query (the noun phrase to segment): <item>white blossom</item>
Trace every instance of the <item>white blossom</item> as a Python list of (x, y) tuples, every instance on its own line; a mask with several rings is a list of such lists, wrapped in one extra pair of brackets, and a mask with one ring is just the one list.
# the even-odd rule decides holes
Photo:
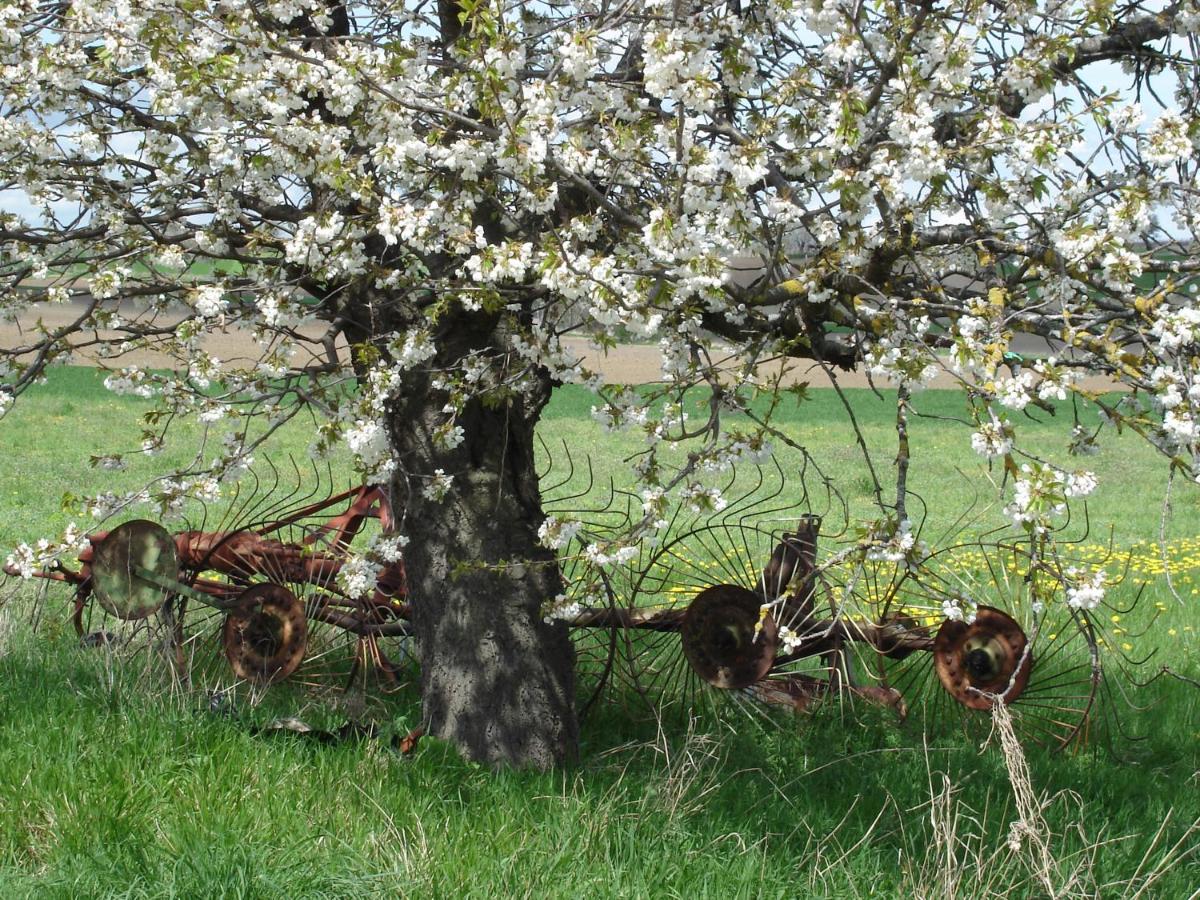
[(449, 491), (454, 481), (454, 476), (445, 473), (443, 469), (437, 468), (422, 489), (423, 496), (435, 502), (439, 502), (443, 500)]
[(1168, 110), (1160, 115), (1149, 131), (1145, 156), (1152, 162), (1160, 164), (1168, 164), (1180, 159), (1185, 159), (1191, 156), (1193, 149), (1192, 141), (1188, 136), (1188, 127), (1186, 122), (1178, 113)]
[(1067, 573), (1072, 582), (1067, 588), (1067, 603), (1070, 608), (1075, 609), (1093, 610), (1103, 602), (1105, 595), (1105, 583), (1107, 576), (1105, 570), (1097, 570), (1087, 574), (1072, 566)]
[(575, 520), (561, 521), (553, 514), (545, 518), (538, 530), (539, 542), (547, 548), (557, 550), (564, 548), (573, 540), (580, 531), (583, 523)]
[(193, 290), (191, 296), (191, 302), (198, 315), (204, 318), (213, 318), (225, 313), (229, 305), (228, 301), (222, 288), (216, 285), (205, 285)]
[(579, 615), (584, 608), (578, 601), (571, 599), (568, 595), (560, 593), (551, 601), (543, 607), (543, 621), (547, 624), (552, 624), (557, 621), (568, 621)]
[(1010, 424), (992, 414), (991, 421), (980, 424), (979, 430), (971, 435), (971, 444), (974, 451), (987, 458), (1003, 457), (1012, 451), (1014, 434)]

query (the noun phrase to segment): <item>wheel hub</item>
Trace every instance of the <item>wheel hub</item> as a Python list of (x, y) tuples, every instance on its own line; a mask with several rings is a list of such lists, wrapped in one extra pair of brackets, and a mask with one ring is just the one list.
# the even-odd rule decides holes
[(1024, 631), (1014, 619), (1002, 611), (991, 607), (979, 607), (974, 623), (947, 620), (940, 628), (934, 642), (935, 669), (943, 686), (959, 703), (974, 709), (988, 710), (998, 695), (1009, 705), (1020, 696), (1028, 683), (1033, 664), (1032, 655), (1026, 653), (1027, 640)]
[(261, 684), (269, 684), (287, 677), (298, 667), (304, 656), (307, 640), (307, 623), (304, 608), (291, 591), (281, 585), (267, 583), (254, 586), (242, 593), (235, 608), (226, 618), (222, 637), (226, 657), (238, 677)]
[(684, 653), (691, 667), (702, 679), (716, 687), (726, 689), (744, 688), (762, 679), (770, 669), (775, 659), (777, 647), (777, 627), (772, 617), (767, 615), (759, 628), (761, 598), (751, 590), (735, 585), (716, 585), (700, 592), (688, 607), (681, 624), (681, 638)]

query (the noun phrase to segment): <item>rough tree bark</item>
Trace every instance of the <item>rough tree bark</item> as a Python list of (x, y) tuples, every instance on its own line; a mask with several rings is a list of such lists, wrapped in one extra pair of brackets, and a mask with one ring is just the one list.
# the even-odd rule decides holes
[[(445, 418), (427, 375), (418, 375), (405, 385), (389, 413), (398, 466), (392, 489), (397, 509), (404, 510), (404, 530), (410, 540), (404, 557), (421, 663), (425, 727), (429, 734), (451, 741), (467, 757), (480, 762), (548, 768), (571, 761), (577, 753), (578, 729), (574, 705), (574, 653), (565, 625), (544, 623), (540, 607), (563, 589), (555, 554), (538, 543), (537, 530), (543, 519), (534, 455), (534, 428), (552, 387), (548, 377), (538, 378), (534, 392), (492, 407), (473, 400), (458, 418), (466, 433), (463, 442), (452, 450), (438, 447), (432, 432)], [(487, 330), (465, 320), (446, 324), (438, 337), (439, 363), (451, 363), (493, 340)], [(432, 500), (421, 492), (427, 476), (439, 469), (454, 476), (453, 486), (442, 500)]]

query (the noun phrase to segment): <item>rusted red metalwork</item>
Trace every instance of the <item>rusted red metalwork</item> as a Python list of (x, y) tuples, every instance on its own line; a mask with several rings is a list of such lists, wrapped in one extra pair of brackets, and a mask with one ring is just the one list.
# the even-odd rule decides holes
[(693, 670), (705, 681), (718, 688), (735, 689), (746, 687), (764, 678), (774, 662), (778, 646), (778, 631), (771, 615), (761, 616), (762, 598), (748, 589), (734, 585), (717, 585), (701, 591), (689, 605), (680, 626), (683, 651)]
[[(395, 517), (382, 488), (362, 486), (298, 508), (277, 519), (257, 526), (211, 531), (185, 530), (169, 536), (153, 523), (131, 523), (91, 536), (75, 570), (61, 564), (38, 575), (75, 586), (75, 628), (84, 636), (84, 614), (94, 594), (111, 613), (126, 619), (149, 616), (157, 607), (148, 584), (160, 586), (162, 598), (174, 595), (215, 607), (225, 615), (220, 637), (226, 658), (238, 678), (265, 686), (294, 674), (304, 659), (310, 622), (321, 622), (357, 636), (354, 666), (369, 665), (390, 676), (398, 670), (380, 648), (379, 638), (412, 633), (403, 563), (386, 564), (368, 596), (347, 596), (337, 579), (366, 520), (377, 519), (386, 533), (395, 529)], [(1024, 633), (1013, 619), (999, 610), (980, 606), (975, 623), (945, 622), (935, 637), (914, 619), (894, 614), (878, 622), (846, 617), (831, 602), (828, 617), (818, 618), (817, 517), (803, 517), (795, 531), (783, 534), (754, 585), (718, 584), (702, 588), (685, 608), (598, 607), (581, 609), (567, 623), (574, 631), (596, 629), (611, 632), (610, 650), (621, 646), (616, 635), (636, 632), (677, 633), (686, 665), (707, 685), (800, 712), (829, 694), (844, 693), (906, 714), (904, 697), (885, 683), (856, 684), (847, 664), (846, 649), (850, 644), (869, 645), (882, 657), (899, 661), (915, 653), (930, 653), (941, 683), (961, 704), (984, 710), (998, 693), (1011, 703), (1027, 686), (1032, 664)], [(148, 547), (168, 562), (151, 571), (131, 548)], [(820, 659), (825, 678), (786, 668), (805, 659)], [(290, 542), (279, 537), (291, 526), (298, 526), (304, 537)], [(106, 587), (97, 575), (115, 570), (121, 574)], [(289, 586), (306, 586), (303, 603)], [(124, 583), (131, 588), (128, 600), (117, 596)], [(335, 516), (327, 512), (345, 504)], [(320, 525), (308, 523), (328, 515)]]
[[(377, 519), (385, 532), (395, 529), (395, 519), (385, 492), (379, 486), (366, 485), (297, 508), (274, 520), (252, 527), (213, 531), (185, 530), (170, 536), (156, 524), (139, 520), (91, 535), (75, 569), (60, 563), (36, 575), (75, 587), (73, 620), (80, 639), (87, 639), (86, 612), (94, 597), (115, 617), (127, 620), (147, 617), (161, 608), (174, 593), (182, 597), (181, 611), (191, 599), (226, 613), (220, 638), (229, 662), (237, 677), (265, 685), (293, 674), (304, 657), (308, 621), (320, 621), (358, 637), (355, 665), (368, 664), (393, 679), (397, 668), (377, 644), (380, 637), (409, 635), (407, 589), (402, 562), (384, 564), (369, 595), (350, 596), (338, 586), (338, 576), (366, 520)], [(280, 540), (280, 533), (296, 525), (304, 536), (294, 541)], [(161, 563), (147, 568), (137, 548), (158, 550), (150, 556)], [(302, 603), (286, 585), (308, 587)], [(344, 505), (341, 511), (316, 524), (309, 523)]]
[[(751, 689), (758, 700), (765, 703), (789, 707), (798, 712), (806, 711), (815, 703), (827, 697), (837, 686), (834, 681), (798, 673), (779, 677), (765, 678), (753, 685)], [(843, 688), (852, 695), (877, 705), (893, 709), (901, 719), (907, 717), (907, 707), (900, 692), (890, 687), (875, 685), (856, 686), (851, 685)]]
[(1027, 642), (1025, 632), (1014, 619), (1002, 611), (991, 607), (979, 607), (972, 623), (950, 620), (943, 623), (936, 637), (933, 650), (935, 670), (944, 687), (958, 702), (972, 709), (988, 710), (998, 697), (1009, 705), (1020, 697), (1029, 681), (1033, 663), (1032, 656), (1026, 652)]
[[(354, 538), (368, 518), (378, 518), (385, 532), (395, 528), (395, 520), (385, 493), (379, 486), (365, 485), (306, 506), (257, 529), (208, 532), (185, 530), (173, 536), (180, 569), (225, 576), (228, 581), (199, 575), (189, 581), (189, 586), (218, 600), (231, 601), (255, 580), (308, 584), (337, 595), (336, 580)], [(76, 610), (84, 608), (93, 591), (93, 567), (97, 554), (110, 553), (118, 545), (106, 543), (110, 532), (102, 531), (89, 536), (90, 545), (79, 554), (80, 568), (73, 570), (63, 564), (36, 574), (40, 577), (76, 585)], [(366, 608), (387, 611), (389, 620), (406, 614), (406, 584), (402, 562), (385, 565), (369, 598), (350, 598)], [(345, 511), (310, 531), (302, 541), (289, 543), (267, 536), (342, 503), (348, 503)], [(331, 596), (324, 612), (334, 620), (332, 624), (351, 625), (350, 619), (333, 611), (337, 603)], [(378, 625), (382, 617), (374, 615), (363, 619), (363, 626)], [(12, 567), (5, 568), (9, 574), (20, 574)]]
[(816, 582), (816, 552), (820, 521), (815, 515), (802, 518), (799, 529), (794, 533), (784, 533), (762, 573), (761, 588), (764, 597), (772, 599), (788, 595), (778, 614), (778, 619), (783, 622), (795, 623), (806, 620), (813, 614)]
[(265, 582), (247, 589), (226, 617), (222, 631), (223, 649), (232, 669), (239, 678), (265, 685), (285, 678), (294, 672), (304, 658), (307, 641), (307, 623), (304, 606), (285, 586)]

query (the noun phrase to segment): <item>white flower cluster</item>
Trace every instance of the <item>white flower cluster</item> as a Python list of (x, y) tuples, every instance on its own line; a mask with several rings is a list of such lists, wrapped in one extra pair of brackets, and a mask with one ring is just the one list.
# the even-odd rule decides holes
[(367, 544), (367, 555), (384, 563), (395, 563), (401, 561), (404, 547), (408, 544), (409, 540), (406, 536), (398, 534), (388, 534), (380, 533), (373, 536)]
[(527, 242), (517, 242), (511, 241), (496, 245), (486, 245), (481, 253), (471, 256), (464, 265), (465, 272), (475, 281), (494, 283), (522, 280), (529, 268), (532, 255), (532, 245)]
[(1002, 307), (1004, 294), (994, 294), (1001, 303), (975, 309), (980, 315), (966, 314), (959, 317), (954, 326), (954, 342), (950, 355), (951, 369), (958, 374), (976, 374), (987, 380), (994, 375), (997, 362), (1003, 352), (988, 349), (1001, 347), (1000, 336), (996, 333), (998, 329), (997, 315)]
[(595, 72), (599, 61), (597, 51), (595, 35), (585, 32), (572, 32), (564, 35), (556, 50), (561, 63), (563, 74), (569, 79), (576, 82), (582, 82)]
[(348, 553), (337, 573), (336, 582), (344, 593), (351, 598), (361, 598), (370, 596), (377, 586), (378, 576), (383, 569), (379, 563), (363, 555)]
[(686, 486), (679, 494), (680, 501), (688, 506), (693, 513), (708, 512), (720, 512), (728, 505), (719, 488), (713, 487), (706, 487), (698, 483), (693, 483)]
[(149, 373), (138, 367), (134, 366), (125, 368), (106, 377), (104, 385), (107, 389), (118, 395), (131, 395), (146, 398), (154, 396), (157, 390)]
[(125, 269), (118, 268), (103, 271), (93, 276), (88, 283), (88, 291), (94, 299), (101, 300), (117, 296), (128, 273)]
[(337, 573), (336, 580), (339, 587), (347, 596), (357, 599), (369, 597), (377, 588), (379, 576), (388, 565), (401, 561), (403, 549), (408, 544), (408, 537), (397, 534), (384, 534), (380, 533), (373, 536), (361, 554), (349, 552)]
[(649, 409), (632, 389), (624, 389), (609, 399), (604, 408), (591, 407), (591, 417), (603, 426), (607, 432), (627, 430), (628, 428), (644, 426), (649, 418)]
[(76, 523), (71, 522), (57, 541), (41, 538), (32, 545), (22, 542), (7, 556), (6, 565), (24, 579), (30, 579), (37, 573), (51, 566), (63, 557), (77, 556), (90, 545), (87, 536)]
[(1067, 588), (1067, 604), (1071, 609), (1080, 610), (1094, 610), (1103, 602), (1105, 595), (1105, 584), (1107, 576), (1105, 570), (1097, 570), (1090, 573), (1086, 573), (1072, 566), (1066, 573), (1072, 582)]
[(408, 370), (416, 367), (432, 358), (436, 353), (436, 348), (427, 330), (420, 329), (407, 332), (402, 338), (397, 337), (389, 346), (394, 368), (400, 370)]
[(973, 623), (977, 616), (977, 606), (967, 598), (959, 597), (950, 597), (943, 600), (942, 605), (942, 614), (947, 620), (969, 624)]
[[(932, 324), (927, 315), (907, 318), (896, 309), (882, 307), (873, 314), (873, 330), (877, 331), (866, 349), (865, 365), (873, 376), (884, 378), (915, 388), (926, 387), (940, 371), (937, 361), (922, 342)], [(872, 315), (865, 303), (859, 307), (864, 315)]]
[(368, 483), (382, 484), (387, 482), (395, 468), (395, 461), (392, 456), (390, 441), (384, 425), (378, 420), (357, 419), (345, 432), (345, 440), (358, 465), (366, 476)]
[(724, 472), (736, 464), (745, 463), (752, 465), (759, 465), (770, 459), (774, 451), (773, 444), (761, 434), (749, 436), (734, 434), (722, 433), (721, 437), (726, 439), (727, 443), (714, 448), (712, 453), (706, 456), (701, 463), (705, 472), (716, 473)]
[(867, 560), (897, 562), (911, 559), (914, 555), (925, 556), (926, 548), (917, 542), (908, 518), (896, 523), (893, 518), (875, 524), (867, 538), (865, 556)]
[(441, 502), (450, 490), (454, 480), (454, 476), (445, 473), (443, 469), (437, 468), (422, 489), (422, 496), (434, 502)]
[(1086, 471), (1068, 472), (1043, 463), (1021, 465), (1021, 476), (1014, 481), (1013, 498), (1004, 510), (1012, 519), (1014, 524), (1039, 533), (1046, 531), (1053, 517), (1066, 511), (1068, 499), (1087, 497), (1094, 491), (1098, 483), (1094, 474)]
[(596, 543), (590, 543), (584, 548), (583, 555), (588, 562), (601, 568), (605, 568), (625, 563), (638, 557), (641, 551), (638, 545), (630, 543), (623, 543), (618, 541), (603, 545)]
[(644, 87), (649, 95), (660, 99), (677, 101), (692, 109), (706, 109), (711, 106), (717, 85), (712, 73), (712, 52), (709, 46), (709, 36), (695, 29), (673, 28), (647, 34), (643, 40)]
[(1051, 356), (1045, 360), (1037, 360), (1032, 367), (1039, 377), (1036, 387), (1037, 397), (1042, 400), (1066, 400), (1071, 387), (1079, 380), (1079, 374), (1074, 370), (1060, 365), (1055, 357)]
[(199, 316), (206, 319), (216, 318), (228, 311), (229, 303), (222, 288), (217, 285), (203, 285), (192, 290), (189, 295), (189, 301)]
[(465, 431), (463, 427), (450, 421), (442, 425), (434, 432), (433, 439), (436, 446), (444, 450), (453, 450), (462, 444), (465, 439)]
[(1011, 423), (990, 411), (991, 421), (981, 423), (978, 431), (974, 432), (971, 437), (972, 448), (977, 453), (989, 459), (1005, 456), (1013, 450), (1014, 431)]
[(553, 624), (557, 621), (568, 621), (579, 615), (584, 608), (582, 604), (565, 594), (560, 593), (551, 601), (542, 607), (543, 621), (547, 624)]
[(323, 275), (343, 277), (363, 273), (366, 268), (366, 260), (361, 242), (362, 228), (349, 225), (340, 213), (332, 212), (319, 217), (310, 215), (298, 223), (292, 235), (284, 244), (284, 257), (289, 262), (304, 266)]
[(547, 548), (557, 550), (564, 548), (576, 537), (582, 527), (582, 522), (572, 520), (562, 521), (553, 515), (548, 515), (539, 527), (538, 532), (538, 538), (540, 543)]
[(1022, 371), (1011, 377), (1003, 378), (996, 382), (996, 393), (998, 402), (1005, 407), (1015, 410), (1023, 410), (1032, 399), (1031, 390), (1033, 386), (1034, 376), (1032, 372)]
[(1161, 354), (1169, 354), (1186, 348), (1200, 341), (1200, 307), (1188, 305), (1177, 308), (1167, 308), (1157, 316), (1150, 330), (1150, 334), (1155, 338), (1155, 349)]
[(1149, 161), (1161, 165), (1169, 164), (1179, 160), (1189, 158), (1193, 152), (1193, 143), (1189, 136), (1187, 122), (1175, 111), (1166, 111), (1159, 116), (1149, 131), (1144, 155)]
[(1080, 498), (1088, 496), (1098, 487), (1098, 481), (1094, 473), (1085, 471), (1066, 473), (1066, 482), (1064, 490), (1065, 496), (1069, 498)]
[(778, 639), (783, 653), (788, 654), (795, 652), (803, 644), (804, 636), (787, 626), (780, 626), (778, 630)]

